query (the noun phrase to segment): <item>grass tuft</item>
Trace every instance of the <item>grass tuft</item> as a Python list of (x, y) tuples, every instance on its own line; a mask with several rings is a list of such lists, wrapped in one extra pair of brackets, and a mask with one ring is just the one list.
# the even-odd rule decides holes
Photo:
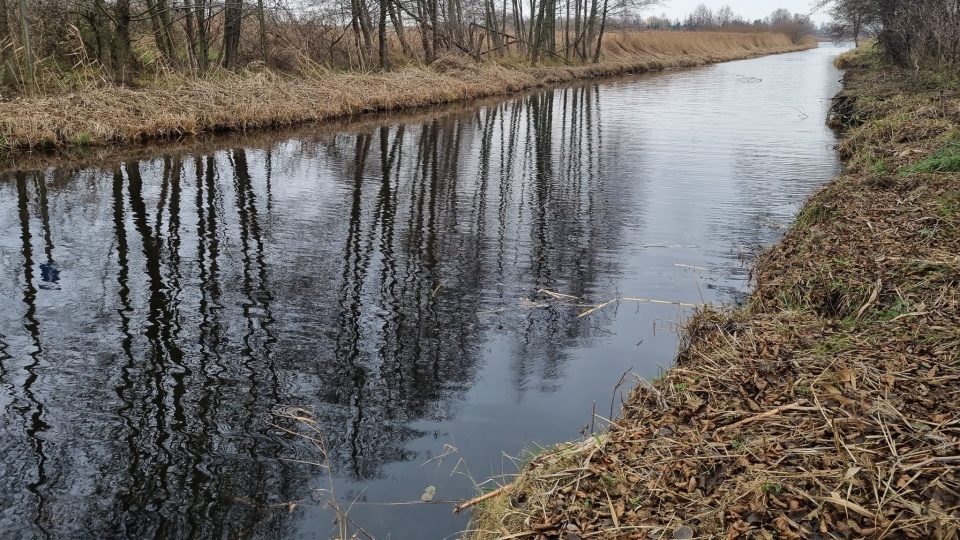
[(929, 173), (960, 172), (960, 143), (954, 142), (949, 144), (945, 147), (933, 153), (926, 158), (913, 165), (905, 167), (900, 171), (899, 175), (903, 176), (916, 173)]

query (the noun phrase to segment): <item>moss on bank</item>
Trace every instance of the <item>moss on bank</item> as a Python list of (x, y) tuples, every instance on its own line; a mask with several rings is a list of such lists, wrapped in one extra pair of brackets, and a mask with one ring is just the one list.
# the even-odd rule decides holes
[(338, 73), (316, 67), (292, 77), (267, 71), (217, 74), (202, 78), (158, 78), (145, 82), (140, 88), (122, 88), (93, 81), (88, 88), (51, 96), (0, 103), (0, 150), (56, 149), (183, 138), (204, 132), (245, 131), (353, 116), (369, 112), (407, 109), (513, 93), (519, 90), (582, 79), (696, 65), (799, 50), (816, 46), (813, 41), (795, 45), (782, 33), (663, 32), (611, 34), (605, 42), (604, 61), (597, 64), (532, 66), (490, 62), (477, 63), (462, 57), (444, 57), (427, 67), (409, 67), (386, 73)]
[(700, 311), (689, 323), (676, 365), (655, 382), (636, 387), (621, 414), (602, 436), (560, 446), (536, 458), (502, 494), (475, 509), (471, 538), (725, 538), (729, 539), (852, 538), (956, 538), (960, 527), (960, 182), (952, 161), (960, 134), (960, 86), (949, 72), (899, 71), (879, 63), (876, 56), (863, 52), (840, 59), (849, 69), (834, 108), (846, 128), (839, 150), (846, 163), (844, 172), (809, 200), (785, 238), (761, 257), (755, 269), (756, 289), (746, 307), (727, 313)]

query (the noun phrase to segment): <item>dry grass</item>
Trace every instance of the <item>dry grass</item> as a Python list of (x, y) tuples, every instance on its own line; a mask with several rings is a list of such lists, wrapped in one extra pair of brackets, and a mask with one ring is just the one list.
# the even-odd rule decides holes
[(792, 44), (790, 38), (784, 34), (771, 32), (691, 32), (651, 31), (649, 32), (629, 32), (612, 34), (604, 38), (604, 58), (608, 60), (625, 59), (647, 56), (665, 60), (680, 57), (699, 64), (730, 60), (732, 58), (744, 58), (774, 50), (794, 50), (817, 46), (815, 41), (806, 42), (799, 46)]
[[(810, 200), (783, 241), (763, 256), (755, 270), (757, 289), (746, 307), (733, 313), (700, 312), (691, 321), (676, 365), (651, 385), (638, 385), (621, 414), (602, 436), (557, 448), (536, 459), (507, 491), (475, 512), (475, 538), (721, 538), (733, 539), (854, 538), (954, 539), (960, 534), (960, 248), (960, 175), (917, 167), (957, 140), (960, 133), (960, 86), (944, 73), (901, 72), (887, 69), (849, 71), (845, 92), (837, 98), (857, 124), (848, 128), (841, 146), (848, 165), (846, 172)], [(864, 153), (883, 160), (883, 168), (856, 157)]]
[(370, 112), (419, 107), (496, 95), (506, 95), (522, 89), (594, 77), (701, 64), (801, 49), (779, 34), (664, 33), (654, 32), (629, 35), (610, 35), (605, 62), (595, 64), (547, 67), (511, 66), (490, 62), (478, 63), (459, 57), (444, 57), (428, 67), (407, 67), (388, 73), (337, 73), (315, 66), (301, 67), (301, 76), (287, 76), (268, 71), (215, 74), (205, 78), (160, 77), (139, 88), (120, 88), (92, 82), (83, 89), (36, 99), (0, 103), (0, 147), (9, 150), (90, 146), (179, 138), (205, 132), (242, 131), (344, 117)]

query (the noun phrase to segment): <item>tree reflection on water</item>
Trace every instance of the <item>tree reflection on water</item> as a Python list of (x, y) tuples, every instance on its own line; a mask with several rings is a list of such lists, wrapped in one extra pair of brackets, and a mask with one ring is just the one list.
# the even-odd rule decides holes
[(476, 380), (492, 338), (510, 337), (515, 387), (491, 392), (551, 391), (563, 376), (567, 344), (589, 339), (604, 323), (578, 319), (573, 309), (523, 309), (519, 297), (536, 299), (539, 288), (585, 296), (618, 262), (603, 254), (619, 242), (621, 227), (616, 190), (600, 172), (606, 145), (598, 108), (599, 86), (591, 85), (529, 95), (523, 99), (408, 124), (394, 123), (323, 137), (117, 163), (108, 167), (19, 172), (0, 182), (2, 273), (0, 280), (0, 382), (2, 474), (0, 530), (21, 538), (86, 537), (285, 537), (293, 525), (282, 502), (304, 498), (316, 470), (295, 460), (311, 461), (308, 448), (272, 426), (271, 412), (289, 405), (316, 411), (336, 474), (369, 480), (383, 476), (385, 464), (417, 458), (406, 443), (423, 434), (412, 425), (422, 419), (447, 420)]

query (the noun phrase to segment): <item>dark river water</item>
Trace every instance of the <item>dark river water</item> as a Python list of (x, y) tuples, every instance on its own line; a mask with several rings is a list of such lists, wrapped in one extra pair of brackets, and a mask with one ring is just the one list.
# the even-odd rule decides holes
[[(781, 236), (800, 202), (838, 171), (833, 135), (822, 121), (841, 75), (830, 62), (840, 49), (822, 49), (666, 73), (576, 85), (429, 113), (368, 119), (352, 124), (213, 141), (212, 146), (162, 147), (152, 155), (0, 173), (0, 538), (329, 538), (336, 533), (330, 499), (349, 511), (349, 517), (377, 539), (454, 538), (467, 527), (467, 515), (451, 517), (451, 500), (475, 496), (475, 483), (514, 472), (525, 451), (579, 437), (617, 411), (625, 371), (650, 378), (672, 362), (678, 339), (676, 328), (698, 302), (739, 302), (747, 292), (749, 258)], [(302, 409), (313, 425), (276, 416)], [(428, 485), (437, 488), (433, 504), (419, 502)], [(313, 433), (323, 447), (295, 434)]]

